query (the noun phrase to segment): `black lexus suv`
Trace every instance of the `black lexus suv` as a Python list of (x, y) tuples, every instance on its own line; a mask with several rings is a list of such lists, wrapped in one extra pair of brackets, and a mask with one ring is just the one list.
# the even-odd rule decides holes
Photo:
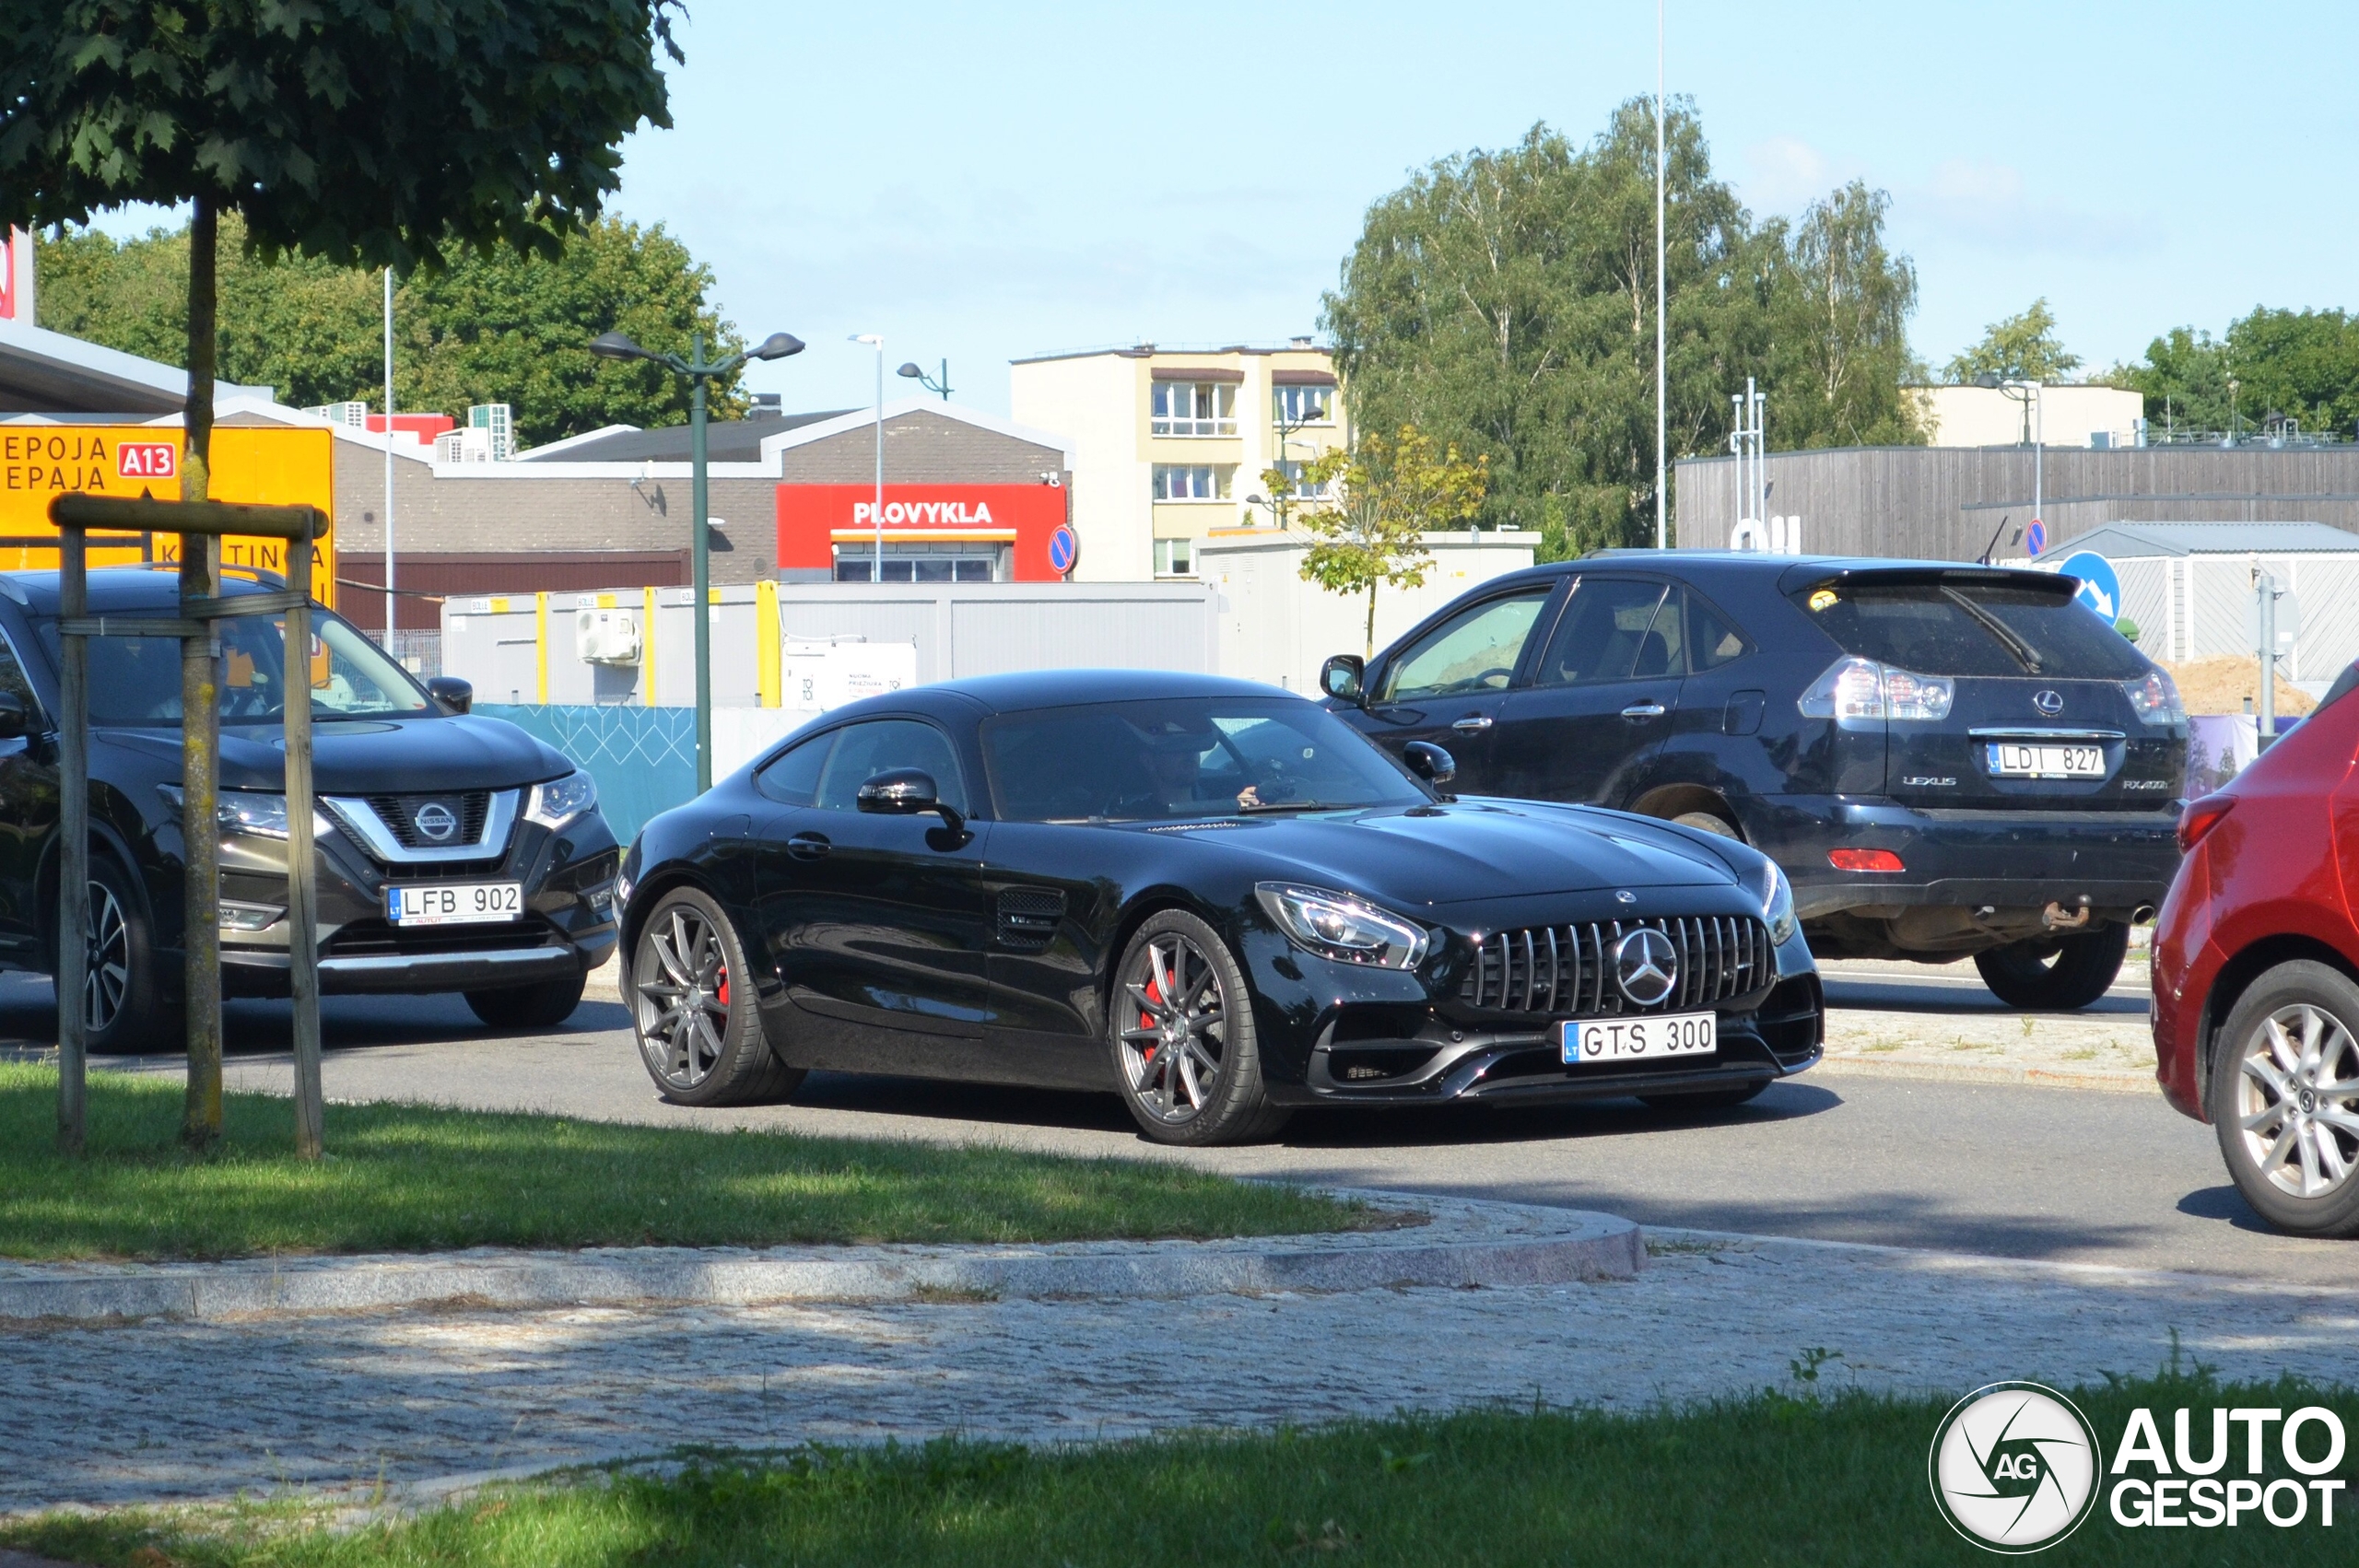
[(2150, 919), (2174, 875), (2189, 726), (2171, 678), (2074, 598), (2077, 583), (2055, 574), (1922, 561), (1616, 551), (1503, 576), (1460, 598), (1370, 661), (1339, 655), (1320, 673), (1330, 706), (1395, 754), (1417, 740), (1440, 743), (1455, 756), (1461, 792), (1599, 803), (1743, 837), (1787, 871), (1813, 951), (1820, 956), (1949, 961), (1970, 955), (2001, 1000), (2026, 1010), (2087, 1006), (2118, 974), (2131, 924)]
[[(466, 683), (440, 680), (424, 688), (347, 621), (315, 609), (311, 679), (322, 992), (462, 992), (481, 1019), (499, 1027), (550, 1026), (568, 1016), (616, 940), (614, 885), (620, 857), (589, 778), (562, 755), (507, 722), (469, 715)], [(182, 1039), (182, 834), (180, 643), (172, 638), (127, 636), (88, 639), (92, 859), (88, 1017), (94, 1052), (166, 1048)], [(232, 996), (288, 995), (287, 803), (283, 792), (283, 621), (261, 614), (221, 621), (219, 843), (223, 993)], [(0, 966), (53, 973), (59, 896), (58, 582), (54, 573), (0, 574)], [(89, 613), (111, 618), (177, 614), (178, 577), (169, 569), (123, 567), (89, 574)], [(227, 577), (221, 591), (232, 597), (276, 589), (277, 579)]]

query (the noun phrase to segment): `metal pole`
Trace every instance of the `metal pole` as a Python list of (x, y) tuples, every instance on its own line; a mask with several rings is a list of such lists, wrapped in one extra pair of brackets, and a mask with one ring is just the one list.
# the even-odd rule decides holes
[(695, 773), (699, 795), (711, 786), (710, 611), (708, 505), (707, 366), (703, 357), (704, 340), (699, 333), (693, 340), (691, 367), (692, 485), (692, 575), (697, 757)]
[(1656, 231), (1656, 546), (1667, 548), (1667, 441), (1666, 302), (1664, 211), (1666, 181), (1663, 74), (1663, 0), (1658, 0), (1658, 84), (1655, 106), (1656, 154), (1655, 228)]
[(879, 333), (874, 339), (876, 391), (874, 495), (872, 520), (874, 534), (874, 581), (883, 583), (884, 447), (884, 376), (882, 337)]
[(288, 869), (288, 931), (297, 1153), (301, 1159), (319, 1159), (323, 1148), (323, 1101), (317, 960), (317, 891), (313, 840), (311, 661), (308, 589), (311, 579), (311, 542), (306, 537), (288, 544), (288, 588), (305, 590), (305, 599), (285, 612), (284, 725)]
[(2041, 386), (2035, 382), (2033, 389), (2035, 428), (2035, 489), (2034, 521), (2042, 521), (2044, 489), (2044, 398)]
[(383, 338), (385, 433), (384, 473), (384, 522), (385, 646), (388, 653), (399, 657), (394, 648), (396, 627), (393, 422), (394, 392), (393, 278), (390, 266), (383, 270)]
[(946, 404), (950, 399), (951, 390), (947, 376), (947, 364), (945, 356), (940, 362), (940, 395)]
[[(80, 635), (63, 635), (61, 644), (60, 784), (62, 858), (55, 989), (59, 1006), (60, 1077), (57, 1139), (61, 1153), (77, 1154), (84, 1147), (86, 1117), (87, 1034), (87, 969), (89, 916), (87, 643)], [(60, 616), (64, 618), (87, 615), (85, 532), (76, 528), (61, 530)]]
[(2259, 680), (2258, 730), (2261, 743), (2265, 745), (2275, 737), (2274, 703), (2275, 591), (2272, 575), (2264, 571), (2257, 574)]

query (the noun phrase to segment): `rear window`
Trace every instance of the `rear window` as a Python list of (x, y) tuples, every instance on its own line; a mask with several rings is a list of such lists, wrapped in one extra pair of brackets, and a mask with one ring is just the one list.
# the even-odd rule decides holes
[(2066, 676), (2129, 678), (2143, 674), (2147, 664), (2130, 645), (2080, 602), (2048, 591), (1984, 581), (1824, 584), (1794, 593), (1796, 604), (1846, 652), (1927, 674), (1962, 676)]

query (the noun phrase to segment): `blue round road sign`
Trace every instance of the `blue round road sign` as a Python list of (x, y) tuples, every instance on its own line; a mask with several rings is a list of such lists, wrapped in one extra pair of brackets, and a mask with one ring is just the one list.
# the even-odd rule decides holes
[(1051, 532), (1048, 545), (1049, 562), (1060, 575), (1069, 574), (1076, 564), (1078, 556), (1078, 540), (1074, 531), (1069, 524), (1061, 524)]
[(2082, 550), (2068, 557), (2060, 568), (2062, 575), (2081, 579), (2076, 598), (2090, 608), (2110, 626), (2117, 621), (2120, 614), (2121, 592), (2118, 575), (2108, 560), (2095, 553)]
[(2024, 540), (2026, 554), (2036, 558), (2047, 549), (2048, 535), (2042, 520), (2035, 519), (2030, 524)]

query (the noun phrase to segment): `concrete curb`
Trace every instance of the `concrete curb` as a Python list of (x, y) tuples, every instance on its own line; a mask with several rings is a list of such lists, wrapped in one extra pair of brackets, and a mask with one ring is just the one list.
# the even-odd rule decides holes
[(2086, 1071), (1999, 1064), (1957, 1064), (1916, 1062), (1831, 1055), (1823, 1057), (1813, 1072), (1942, 1082), (2060, 1088), (2112, 1093), (2160, 1094), (2153, 1073), (2094, 1070)]
[(1267, 1292), (1344, 1292), (1402, 1286), (1514, 1286), (1632, 1278), (1644, 1267), (1645, 1243), (1637, 1224), (1609, 1214), (1526, 1205), (1344, 1191), (1427, 1215), (1426, 1225), (1380, 1231), (1200, 1242), (1089, 1243), (1003, 1246), (745, 1248), (606, 1248), (549, 1253), (490, 1248), (431, 1255), (248, 1259), (205, 1264), (0, 1264), (0, 1319), (121, 1321), (159, 1316), (201, 1320), (264, 1314), (415, 1307), (434, 1304), (531, 1308), (594, 1305), (751, 1305), (768, 1302), (1090, 1296), (1162, 1297)]

